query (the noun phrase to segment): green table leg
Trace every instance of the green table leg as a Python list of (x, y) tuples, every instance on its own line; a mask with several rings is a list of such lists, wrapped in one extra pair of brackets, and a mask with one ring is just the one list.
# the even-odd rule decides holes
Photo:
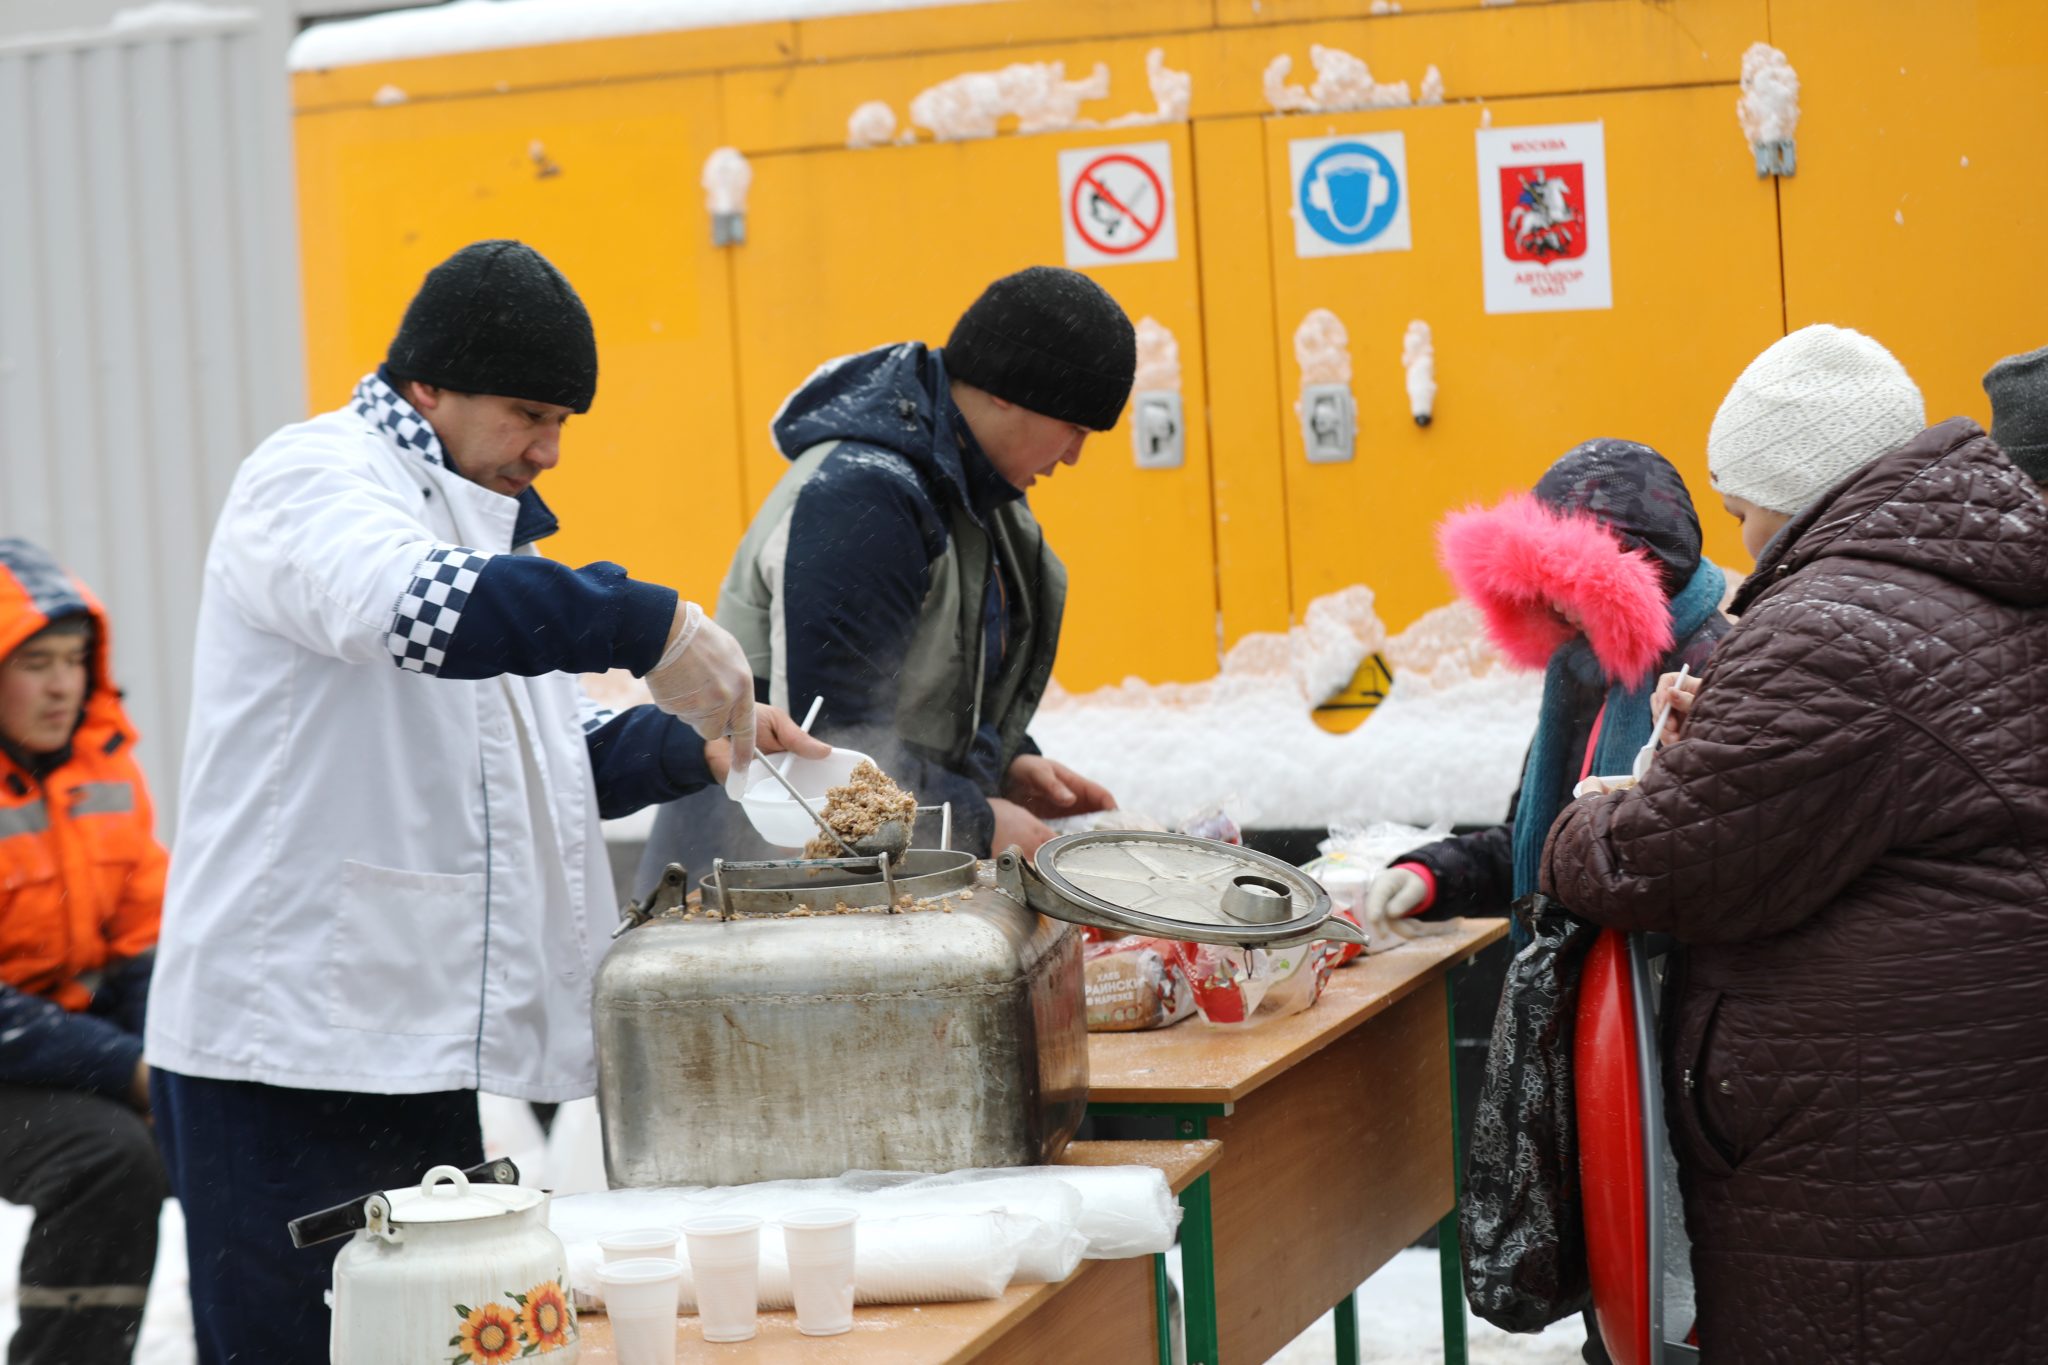
[(1456, 968), (1446, 976), (1447, 1040), (1449, 1047), (1449, 1089), (1454, 1201), (1452, 1209), (1438, 1224), (1443, 1326), (1444, 1358), (1448, 1365), (1467, 1365), (1467, 1328), (1463, 1287), (1458, 1208), (1462, 1198), (1462, 1147), (1457, 1082), (1455, 992)]
[[(1183, 1271), (1183, 1323), (1188, 1365), (1218, 1365), (1220, 1335), (1217, 1316), (1215, 1254), (1209, 1178), (1205, 1173), (1178, 1196), (1183, 1213), (1180, 1235)], [(1090, 1104), (1088, 1113), (1101, 1116), (1136, 1115), (1173, 1118), (1176, 1137), (1182, 1140), (1206, 1140), (1208, 1117), (1229, 1115), (1231, 1106), (1220, 1104), (1102, 1104)], [(1155, 1282), (1162, 1360), (1167, 1360), (1170, 1313), (1167, 1302), (1165, 1261), (1163, 1255), (1156, 1260)]]
[(1159, 1365), (1173, 1365), (1171, 1341), (1171, 1314), (1169, 1298), (1169, 1278), (1166, 1254), (1159, 1253), (1154, 1255), (1155, 1285), (1155, 1312), (1157, 1328)]
[(1184, 1315), (1188, 1365), (1219, 1365), (1219, 1330), (1217, 1310), (1215, 1257), (1209, 1178), (1205, 1173), (1181, 1194), (1180, 1201), (1184, 1214), (1180, 1234), (1183, 1257)]
[(1360, 1357), (1360, 1347), (1356, 1295), (1355, 1291), (1343, 1298), (1335, 1307), (1335, 1365), (1358, 1365)]

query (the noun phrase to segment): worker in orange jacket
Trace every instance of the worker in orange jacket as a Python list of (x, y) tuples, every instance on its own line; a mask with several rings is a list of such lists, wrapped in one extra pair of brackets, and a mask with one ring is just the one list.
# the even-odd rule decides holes
[(130, 1361), (156, 1254), (158, 1217), (168, 1186), (148, 1121), (148, 1072), (142, 1060), (143, 1015), (165, 881), (166, 855), (153, 835), (151, 801), (133, 754), (136, 737), (110, 676), (107, 622), (97, 601), (42, 550), (22, 540), (0, 538), (0, 1199), (33, 1207), (37, 1216), (21, 1260), (20, 1321), (7, 1361), (88, 1365)]

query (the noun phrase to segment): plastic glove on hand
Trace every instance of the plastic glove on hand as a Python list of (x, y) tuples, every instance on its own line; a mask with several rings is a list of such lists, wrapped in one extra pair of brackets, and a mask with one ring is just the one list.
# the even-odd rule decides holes
[(736, 638), (705, 616), (695, 603), (681, 603), (662, 659), (644, 676), (655, 706), (687, 723), (706, 740), (730, 738), (732, 748), (726, 785), (729, 796), (750, 766), (755, 746), (754, 681), (751, 665)]
[(1429, 898), (1429, 885), (1423, 877), (1405, 867), (1397, 866), (1387, 869), (1376, 876), (1367, 891), (1364, 908), (1365, 928), (1369, 938), (1382, 942), (1397, 938), (1415, 937), (1414, 927), (1402, 922), (1424, 909)]

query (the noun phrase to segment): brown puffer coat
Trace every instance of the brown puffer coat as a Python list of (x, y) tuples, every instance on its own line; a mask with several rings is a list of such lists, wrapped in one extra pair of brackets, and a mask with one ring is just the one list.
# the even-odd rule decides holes
[(1688, 728), (1636, 790), (1573, 803), (1552, 827), (1542, 886), (1576, 913), (1609, 927), (1668, 931), (1691, 946), (1666, 1035), (1668, 1112), (1687, 1193), (1704, 1360), (1722, 1363), (2048, 1362), (2048, 611), (2048, 507), (1973, 422), (1940, 424), (1832, 489), (1779, 535), (1733, 604), (1741, 619), (1706, 670)]

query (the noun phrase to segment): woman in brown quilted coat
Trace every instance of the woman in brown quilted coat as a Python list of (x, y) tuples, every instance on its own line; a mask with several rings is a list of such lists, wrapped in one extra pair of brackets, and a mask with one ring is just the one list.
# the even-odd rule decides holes
[(1922, 430), (1918, 392), (1881, 346), (1850, 331), (1809, 327), (1759, 356), (1728, 396), (1709, 436), (1709, 466), (1758, 563), (1733, 604), (1739, 619), (1702, 676), (1683, 730), (1636, 789), (1573, 802), (1553, 825), (1542, 885), (1576, 914), (1609, 927), (1669, 932), (1689, 946), (1666, 1013), (1668, 1115), (1684, 1183), (1705, 1361), (1747, 1362), (2036, 1362), (2048, 1360), (2048, 611), (2048, 510), (2033, 484), (1966, 418)]

